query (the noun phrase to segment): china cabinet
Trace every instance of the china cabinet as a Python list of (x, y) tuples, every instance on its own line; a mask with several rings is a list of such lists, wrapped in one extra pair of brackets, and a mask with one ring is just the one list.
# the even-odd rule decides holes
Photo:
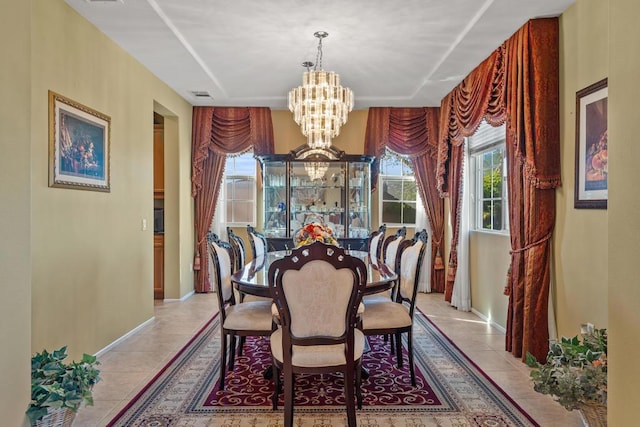
[(361, 155), (349, 155), (334, 147), (325, 150), (311, 149), (305, 145), (287, 154), (259, 156), (263, 177), (263, 230), (269, 241), (271, 249), (284, 249), (291, 246), (291, 238), (298, 229), (308, 222), (323, 222), (331, 227), (340, 243), (357, 250), (370, 232), (370, 196), (371, 192), (370, 173), (372, 157)]

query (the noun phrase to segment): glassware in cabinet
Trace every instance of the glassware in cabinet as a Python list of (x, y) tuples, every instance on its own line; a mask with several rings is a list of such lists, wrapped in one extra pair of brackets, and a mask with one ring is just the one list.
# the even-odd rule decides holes
[(285, 237), (287, 228), (287, 208), (288, 192), (287, 164), (283, 161), (274, 161), (263, 164), (263, 214), (263, 228), (264, 232), (267, 237)]

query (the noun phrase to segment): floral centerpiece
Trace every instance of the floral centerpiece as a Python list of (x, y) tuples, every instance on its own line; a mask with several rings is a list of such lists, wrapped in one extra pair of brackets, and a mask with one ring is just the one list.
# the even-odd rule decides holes
[(526, 358), (527, 365), (534, 368), (530, 374), (533, 381), (535, 391), (553, 396), (564, 407), (569, 410), (579, 409), (589, 421), (591, 426), (597, 426), (606, 425), (607, 383), (607, 329), (595, 329), (589, 323), (582, 334), (582, 341), (576, 336), (569, 338), (562, 338), (560, 342), (552, 342), (544, 365), (540, 363), (528, 352)]
[(295, 247), (298, 247), (310, 244), (316, 241), (321, 241), (321, 242), (334, 245), (339, 246), (337, 239), (334, 236), (332, 228), (323, 223), (313, 222), (305, 225), (294, 234), (293, 240)]

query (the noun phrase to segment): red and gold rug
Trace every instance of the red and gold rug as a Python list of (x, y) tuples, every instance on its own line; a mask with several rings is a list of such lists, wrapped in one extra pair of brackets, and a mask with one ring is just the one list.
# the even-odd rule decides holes
[[(405, 356), (404, 369), (398, 369), (386, 343), (379, 337), (369, 337), (370, 350), (365, 353), (363, 363), (371, 373), (369, 379), (363, 381), (363, 409), (356, 412), (359, 425), (368, 427), (397, 426), (538, 426), (515, 402), (472, 362), (422, 313), (417, 312), (414, 324), (414, 352), (417, 387), (412, 387)], [(218, 318), (214, 317), (178, 354), (108, 425), (156, 427), (171, 426), (231, 426), (235, 427), (282, 426), (282, 395), (278, 412), (271, 409), (272, 381), (263, 378), (263, 372), (270, 362), (268, 338), (248, 338), (243, 356), (236, 359), (235, 370), (227, 375), (225, 390), (219, 391), (219, 371), (220, 343)], [(346, 424), (342, 379), (339, 375), (296, 375), (295, 426), (338, 427)]]

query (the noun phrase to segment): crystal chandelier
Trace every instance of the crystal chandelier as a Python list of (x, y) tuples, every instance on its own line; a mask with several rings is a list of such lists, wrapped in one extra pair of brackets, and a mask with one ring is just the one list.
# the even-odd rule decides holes
[(325, 162), (306, 162), (304, 165), (306, 171), (311, 181), (319, 180), (323, 178), (327, 170), (328, 170), (329, 164)]
[(353, 108), (354, 97), (351, 89), (341, 87), (339, 75), (331, 71), (323, 71), (322, 66), (322, 40), (329, 35), (323, 31), (319, 31), (313, 34), (319, 39), (315, 66), (311, 61), (302, 63), (307, 69), (303, 76), (302, 85), (291, 90), (288, 97), (288, 105), (290, 110), (294, 115), (295, 122), (300, 125), (303, 135), (308, 138), (307, 144), (312, 148), (327, 148), (331, 146), (331, 140), (339, 135), (340, 127), (346, 123), (348, 114)]

